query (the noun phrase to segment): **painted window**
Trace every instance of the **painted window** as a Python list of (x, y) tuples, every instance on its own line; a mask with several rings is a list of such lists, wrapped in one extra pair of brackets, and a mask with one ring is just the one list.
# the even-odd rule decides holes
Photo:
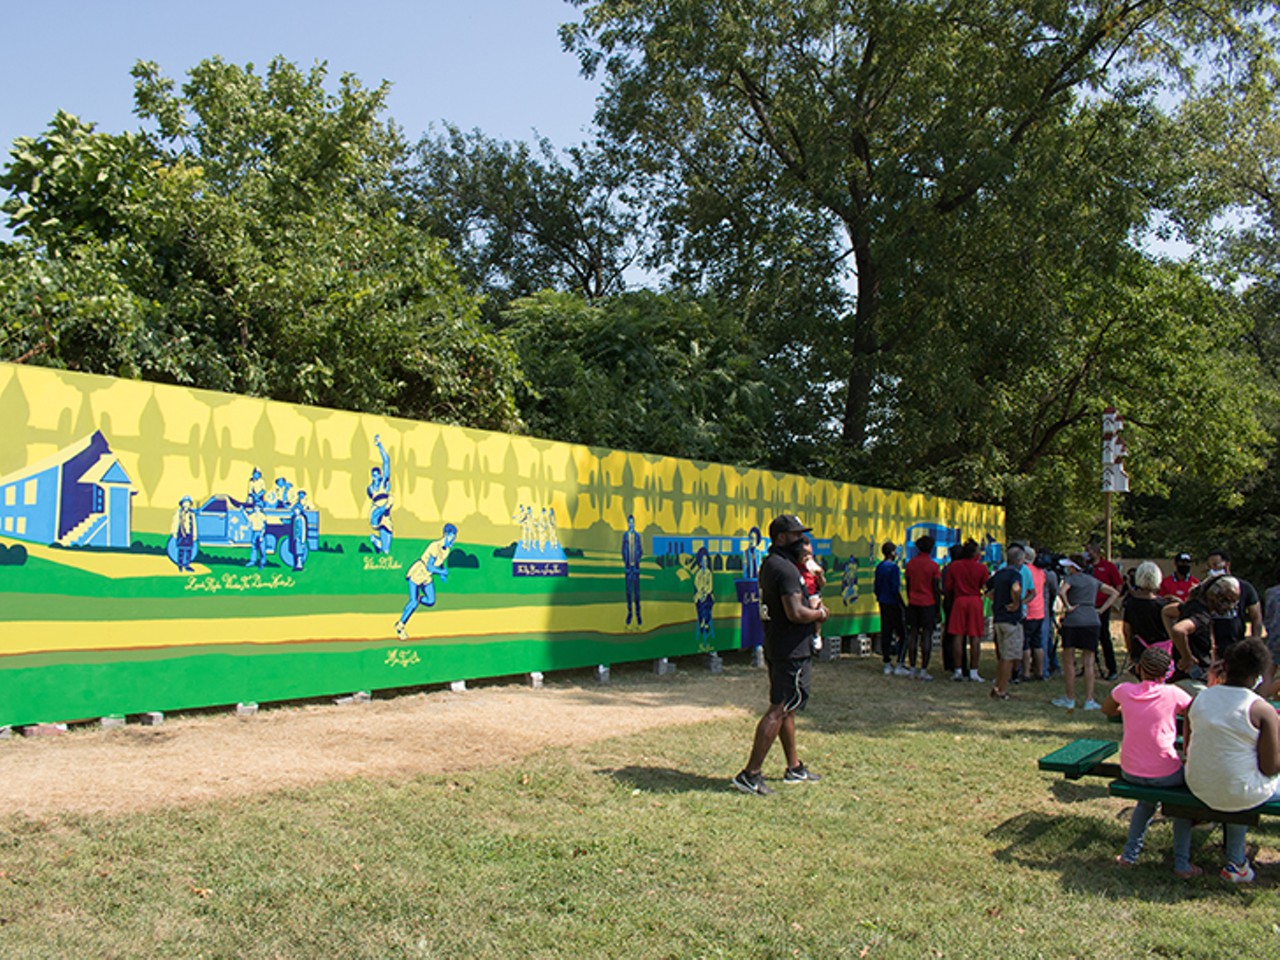
[(16, 485), (10, 485), (4, 489), (4, 500), (6, 506), (12, 506), (16, 505)]
[(33, 505), (37, 503), (38, 485), (38, 478), (34, 478), (27, 481), (24, 487), (24, 492), (23, 497), (25, 505)]
[(17, 518), (16, 533), (21, 536), (26, 534), (26, 516), (20, 516)]
[(13, 524), (14, 518), (10, 516), (4, 517), (4, 529), (7, 534), (13, 532), (14, 522)]

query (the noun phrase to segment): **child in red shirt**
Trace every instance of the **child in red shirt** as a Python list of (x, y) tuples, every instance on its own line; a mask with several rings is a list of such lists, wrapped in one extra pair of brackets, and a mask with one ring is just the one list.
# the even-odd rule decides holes
[[(802, 544), (796, 564), (799, 569), (805, 589), (806, 601), (814, 610), (821, 606), (821, 591), (826, 585), (825, 572), (815, 559), (811, 542), (806, 538)], [(821, 623), (817, 623), (815, 627), (813, 646), (814, 653), (822, 650)]]

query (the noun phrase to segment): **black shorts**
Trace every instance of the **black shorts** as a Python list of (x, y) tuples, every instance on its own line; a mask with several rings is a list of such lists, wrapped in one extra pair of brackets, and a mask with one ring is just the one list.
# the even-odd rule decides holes
[(1069, 648), (1091, 652), (1096, 652), (1098, 648), (1100, 628), (1097, 624), (1087, 626), (1062, 626), (1061, 631), (1061, 644), (1064, 649)]
[(811, 664), (810, 658), (794, 660), (768, 661), (768, 667), (770, 683), (770, 705), (781, 705), (789, 712), (796, 712), (804, 709), (809, 699)]
[(907, 607), (906, 616), (906, 625), (908, 630), (920, 630), (930, 634), (934, 631), (937, 621), (937, 605), (916, 605), (912, 604)]

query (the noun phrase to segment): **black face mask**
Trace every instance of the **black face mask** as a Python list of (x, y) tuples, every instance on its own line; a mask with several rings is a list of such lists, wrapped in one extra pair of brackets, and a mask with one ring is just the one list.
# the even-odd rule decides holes
[(1176, 567), (1176, 571), (1180, 577), (1185, 579), (1189, 576), (1191, 569), (1190, 565), (1178, 564)]

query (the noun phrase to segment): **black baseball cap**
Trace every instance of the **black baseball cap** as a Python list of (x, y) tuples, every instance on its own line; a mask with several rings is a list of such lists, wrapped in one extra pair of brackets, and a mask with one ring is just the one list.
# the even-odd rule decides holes
[(801, 520), (795, 515), (780, 515), (769, 524), (769, 536), (771, 540), (784, 533), (800, 533), (809, 532), (812, 528), (803, 524)]
[(1192, 560), (1190, 553), (1183, 552), (1178, 554), (1175, 559), (1175, 562), (1181, 562), (1190, 563)]

